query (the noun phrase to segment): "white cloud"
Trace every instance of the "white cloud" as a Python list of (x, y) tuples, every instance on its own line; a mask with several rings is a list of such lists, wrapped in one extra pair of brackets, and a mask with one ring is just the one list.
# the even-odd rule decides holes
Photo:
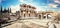
[(10, 6), (12, 13), (14, 13), (20, 9), (19, 5), (14, 6), (12, 5)]
[(30, 5), (37, 8), (36, 9), (35, 11), (42, 11), (42, 8), (39, 6), (37, 6), (31, 3), (27, 3), (25, 4)]
[[(19, 6), (20, 4), (16, 5), (16, 6), (11, 5), (10, 8), (12, 8), (12, 13), (14, 13), (20, 9), (20, 6)], [(28, 4), (28, 3), (26, 3), (27, 0), (19, 0), (19, 2), (21, 2), (22, 5), (23, 3)], [(28, 1), (32, 1), (32, 0), (28, 0)], [(29, 3), (30, 4), (30, 3)]]
[(48, 7), (57, 8), (58, 5), (56, 4), (48, 4)]
[(45, 11), (47, 9), (42, 7), (43, 6), (37, 6), (33, 3), (31, 2), (34, 0), (18, 0), (22, 3), (20, 4), (26, 3), (24, 4), (30, 5), (36, 7), (36, 11)]
[(60, 4), (60, 1), (58, 0), (55, 0), (53, 1), (57, 3)]
[(33, 0), (17, 0), (22, 3), (31, 2)]
[(19, 0), (17, 1), (24, 2), (24, 0), (23, 0)]
[(45, 11), (46, 9), (47, 8), (43, 9), (45, 8), (38, 6), (36, 7), (36, 11)]
[(48, 6), (37, 6), (32, 3), (27, 3), (25, 4), (30, 5), (36, 7), (36, 10), (34, 11), (46, 11), (47, 7)]

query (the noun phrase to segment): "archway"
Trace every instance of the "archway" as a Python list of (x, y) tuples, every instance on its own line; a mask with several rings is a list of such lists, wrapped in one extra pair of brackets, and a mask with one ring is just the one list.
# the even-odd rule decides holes
[(51, 19), (52, 15), (51, 17), (51, 14), (47, 14), (47, 19)]
[(41, 15), (39, 15), (39, 19), (41, 19)]

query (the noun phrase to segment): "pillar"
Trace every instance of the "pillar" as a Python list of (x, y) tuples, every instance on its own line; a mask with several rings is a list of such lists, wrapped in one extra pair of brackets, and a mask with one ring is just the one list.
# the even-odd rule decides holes
[(46, 13), (46, 18), (47, 20), (47, 16), (48, 16)]
[(41, 19), (43, 19), (43, 14), (41, 14)]

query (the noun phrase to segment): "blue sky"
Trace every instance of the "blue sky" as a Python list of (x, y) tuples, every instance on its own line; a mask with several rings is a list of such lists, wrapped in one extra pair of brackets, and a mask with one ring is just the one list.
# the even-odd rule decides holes
[(35, 10), (39, 11), (43, 10), (41, 11), (51, 10), (58, 11), (60, 8), (60, 0), (0, 0), (0, 7), (1, 5), (5, 8), (8, 7), (6, 8), (12, 7), (10, 8), (15, 8), (15, 10), (17, 10), (16, 7), (19, 9), (19, 5), (24, 3), (27, 4), (34, 6), (38, 9)]

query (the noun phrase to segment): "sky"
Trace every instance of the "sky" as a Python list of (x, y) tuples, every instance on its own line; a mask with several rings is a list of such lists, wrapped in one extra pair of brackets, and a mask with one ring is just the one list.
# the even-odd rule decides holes
[(19, 10), (20, 8), (20, 6), (18, 5), (22, 4), (26, 4), (36, 7), (36, 11), (44, 11), (48, 10), (59, 11), (60, 9), (60, 0), (0, 0), (0, 7), (2, 5), (3, 8), (12, 8), (13, 11)]

